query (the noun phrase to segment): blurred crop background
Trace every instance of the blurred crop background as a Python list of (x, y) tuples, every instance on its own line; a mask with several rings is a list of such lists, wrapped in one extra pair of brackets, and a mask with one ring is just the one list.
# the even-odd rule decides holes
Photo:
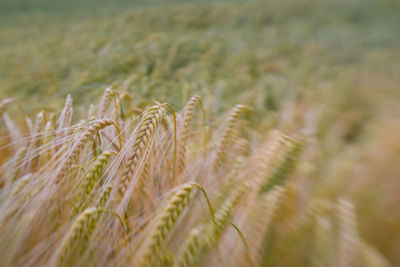
[[(41, 110), (53, 111), (61, 108), (67, 94), (73, 95), (76, 115), (86, 111), (88, 104), (99, 98), (108, 85), (130, 92), (138, 105), (144, 106), (152, 100), (167, 102), (180, 109), (192, 95), (198, 94), (203, 98), (210, 120), (217, 118), (237, 102), (251, 107), (249, 118), (247, 137), (256, 143), (271, 128), (283, 129), (288, 134), (300, 130), (316, 133), (317, 139), (309, 145), (314, 159), (311, 163), (300, 166), (307, 178), (309, 184), (303, 189), (332, 200), (341, 197), (351, 200), (356, 208), (360, 236), (379, 251), (395, 266), (400, 266), (400, 116), (400, 1), (392, 0), (329, 0), (211, 1), (150, 1), (62, 0), (56, 1), (0, 0), (0, 98), (16, 98), (28, 115)], [(15, 117), (21, 110), (12, 107), (8, 114)]]

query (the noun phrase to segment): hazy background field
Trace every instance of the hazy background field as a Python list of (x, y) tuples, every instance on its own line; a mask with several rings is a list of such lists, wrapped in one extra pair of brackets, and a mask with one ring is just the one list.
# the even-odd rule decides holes
[[(17, 98), (29, 116), (40, 110), (60, 110), (67, 94), (72, 95), (77, 113), (87, 110), (87, 104), (97, 100), (107, 86), (112, 85), (119, 89), (131, 92), (138, 106), (144, 106), (152, 100), (171, 103), (179, 110), (194, 93), (202, 96), (211, 118), (226, 112), (235, 102), (251, 106), (249, 138), (256, 140), (272, 127), (282, 129), (290, 133), (308, 127), (297, 122), (300, 117), (315, 122), (320, 147), (318, 160), (310, 168), (310, 189), (326, 197), (334, 199), (340, 195), (350, 199), (356, 204), (361, 236), (383, 253), (394, 264), (400, 265), (400, 196), (400, 0), (337, 0), (237, 1), (107, 1), (1, 0), (0, 8), (0, 98)], [(10, 109), (10, 116), (18, 115), (19, 109)]]

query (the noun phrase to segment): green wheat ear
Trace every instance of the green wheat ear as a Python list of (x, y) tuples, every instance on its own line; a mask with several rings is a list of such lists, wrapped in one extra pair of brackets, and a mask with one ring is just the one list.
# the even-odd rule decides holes
[(189, 233), (180, 251), (177, 259), (173, 266), (176, 267), (186, 267), (195, 266), (195, 264), (198, 260), (197, 258), (202, 247), (201, 230), (202, 229), (197, 228), (193, 228)]
[[(94, 121), (90, 127), (85, 130), (85, 131), (79, 138), (75, 143), (71, 151), (68, 155), (59, 172), (58, 171), (55, 181), (58, 185), (64, 177), (68, 174), (71, 166), (85, 146), (90, 139), (96, 132), (101, 130), (106, 127), (112, 125), (119, 131), (119, 129), (116, 124), (111, 120), (107, 119), (98, 120)], [(121, 140), (120, 143), (121, 145)]]
[(111, 182), (106, 188), (101, 196), (100, 200), (99, 201), (99, 208), (105, 208), (108, 201), (111, 195), (112, 190), (114, 186)]
[(302, 137), (294, 141), (293, 141), (288, 150), (283, 158), (278, 164), (275, 169), (270, 176), (262, 186), (259, 193), (261, 194), (269, 191), (275, 186), (281, 185), (285, 183), (292, 173), (294, 171), (296, 163), (304, 146), (305, 139)]
[(78, 203), (85, 202), (87, 202), (87, 199), (95, 186), (98, 182), (103, 172), (104, 168), (107, 164), (113, 154), (113, 152), (105, 151), (107, 152), (104, 152), (97, 158), (92, 167), (87, 173), (83, 179), (83, 181), (80, 189), (78, 195)]
[(235, 206), (239, 203), (240, 199), (244, 196), (249, 186), (245, 183), (237, 184), (237, 187), (220, 206), (216, 211), (214, 217), (208, 223), (205, 227), (205, 232), (204, 236), (205, 240), (205, 245), (207, 250), (209, 249), (217, 243), (225, 226), (228, 222), (234, 210)]
[(237, 124), (240, 115), (244, 113), (248, 108), (243, 105), (237, 105), (232, 109), (227, 121), (227, 122), (222, 134), (221, 140), (218, 145), (216, 152), (214, 167), (214, 171), (217, 171), (225, 162), (229, 147), (234, 143), (234, 138)]
[(85, 242), (85, 238), (88, 239), (95, 229), (99, 218), (99, 214), (102, 210), (92, 207), (82, 212), (77, 218), (71, 227), (69, 231), (62, 242), (61, 246), (56, 255), (55, 266), (63, 266), (66, 264), (68, 264), (69, 258), (74, 251), (79, 250), (80, 253), (84, 253), (85, 247), (81, 244)]
[(186, 147), (188, 142), (190, 129), (190, 125), (192, 121), (195, 107), (198, 105), (200, 106), (202, 112), (203, 126), (205, 125), (206, 116), (204, 106), (200, 96), (194, 95), (188, 102), (185, 106), (182, 113), (183, 121), (183, 126), (182, 133), (180, 139), (180, 143), (178, 151), (178, 160), (177, 170), (179, 174), (184, 170), (186, 163), (186, 155), (187, 149)]
[(185, 184), (179, 187), (168, 200), (163, 209), (156, 218), (145, 241), (138, 255), (137, 266), (149, 267), (157, 265), (160, 259), (160, 253), (162, 250), (165, 242), (172, 228), (184, 209), (189, 203), (193, 196), (193, 192), (196, 187), (196, 184), (191, 183), (189, 184)]
[(215, 213), (213, 211), (212, 217), (205, 225), (200, 228), (196, 228), (192, 230), (187, 237), (179, 253), (179, 257), (174, 266), (195, 266), (199, 264), (203, 256), (216, 244), (220, 238), (223, 230), (227, 223), (228, 223), (234, 209), (249, 187), (247, 184), (244, 183), (238, 184), (231, 194), (218, 208)]

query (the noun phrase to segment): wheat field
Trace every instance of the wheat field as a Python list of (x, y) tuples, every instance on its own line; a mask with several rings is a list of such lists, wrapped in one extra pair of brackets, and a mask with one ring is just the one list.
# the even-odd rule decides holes
[(186, 266), (292, 266), (387, 267), (400, 265), (400, 214), (397, 207), (400, 203), (400, 65), (399, 4), (395, 1), (329, 1), (303, 0), (238, 2), (234, 1), (118, 1), (114, 3), (98, 0), (96, 9), (91, 1), (21, 1), (17, 3), (8, 0), (1, 4), (0, 45), (0, 266)]

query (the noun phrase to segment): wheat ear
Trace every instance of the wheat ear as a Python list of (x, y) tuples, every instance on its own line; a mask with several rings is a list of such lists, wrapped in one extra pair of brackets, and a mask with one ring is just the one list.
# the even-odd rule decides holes
[(238, 183), (237, 187), (218, 209), (216, 211), (214, 216), (210, 222), (206, 225), (205, 232), (205, 244), (208, 250), (210, 248), (215, 244), (216, 244), (220, 237), (223, 229), (230, 217), (233, 211), (235, 206), (239, 203), (240, 199), (242, 198), (249, 187), (247, 183)]
[(359, 256), (360, 242), (357, 231), (357, 225), (354, 205), (348, 201), (343, 199), (339, 199), (338, 204), (339, 233), (339, 238), (338, 259), (337, 266), (341, 267), (345, 267), (358, 266), (360, 262)]
[(46, 124), (44, 131), (43, 143), (46, 147), (46, 150), (40, 155), (39, 164), (40, 165), (42, 165), (48, 162), (49, 162), (53, 155), (53, 150), (52, 143), (54, 135), (54, 133), (52, 133), (52, 128), (54, 127), (51, 120), (49, 120)]
[(178, 151), (178, 173), (181, 173), (185, 167), (187, 149), (186, 148), (189, 137), (190, 127), (193, 117), (195, 107), (198, 105), (200, 106), (202, 113), (203, 121), (203, 125), (204, 127), (206, 122), (205, 119), (206, 119), (204, 106), (200, 96), (196, 95), (194, 95), (184, 107), (182, 117), (183, 115), (183, 127), (182, 134), (180, 139), (180, 143)]
[(8, 135), (11, 140), (14, 150), (18, 150), (18, 148), (22, 145), (24, 145), (22, 141), (21, 143), (22, 135), (13, 120), (11, 120), (7, 113), (4, 113), (2, 116), (3, 119), (8, 133)]
[(128, 157), (124, 170), (121, 177), (121, 181), (118, 190), (121, 197), (123, 196), (128, 188), (130, 182), (134, 172), (140, 161), (145, 154), (146, 151), (151, 142), (152, 139), (158, 126), (159, 125), (163, 115), (163, 108), (160, 106), (154, 106), (146, 111), (138, 128), (139, 128), (133, 145), (132, 153)]
[(247, 107), (242, 105), (236, 105), (231, 111), (230, 115), (227, 120), (227, 122), (222, 135), (221, 140), (217, 148), (215, 159), (214, 170), (217, 170), (223, 163), (227, 154), (229, 146), (231, 145), (233, 141), (232, 139), (234, 135), (236, 129), (236, 125), (238, 121), (239, 116), (245, 111), (247, 110)]
[(264, 194), (260, 195), (257, 201), (256, 206), (253, 211), (253, 216), (251, 221), (251, 225), (250, 234), (249, 240), (251, 240), (252, 247), (255, 254), (256, 259), (261, 259), (261, 247), (268, 229), (274, 216), (279, 203), (279, 201), (284, 193), (284, 189), (277, 186), (269, 192)]
[[(70, 94), (68, 94), (68, 95), (65, 102), (63, 110), (60, 115), (59, 119), (57, 121), (57, 140), (61, 140), (68, 135), (69, 128), (71, 124), (72, 115), (73, 111), (73, 102), (72, 98)], [(60, 146), (62, 145), (61, 143)], [(57, 150), (59, 149), (58, 147)]]
[(267, 192), (277, 185), (282, 185), (287, 180), (294, 170), (296, 163), (304, 145), (304, 138), (299, 138), (293, 142), (286, 153), (284, 157), (278, 164), (278, 165), (261, 187), (260, 192), (261, 193)]
[(92, 167), (85, 176), (82, 183), (82, 187), (79, 193), (79, 202), (82, 202), (81, 201), (85, 202), (88, 196), (89, 196), (100, 177), (103, 172), (104, 168), (113, 154), (113, 152), (107, 151), (101, 154), (96, 160)]
[(197, 252), (201, 250), (202, 244), (201, 233), (201, 229), (197, 228), (193, 228), (189, 233), (179, 253), (178, 257), (173, 266), (176, 267), (189, 267), (194, 266), (197, 261)]
[(145, 266), (155, 266), (159, 258), (159, 252), (163, 247), (166, 240), (172, 228), (184, 209), (189, 203), (193, 196), (193, 192), (196, 187), (196, 184), (191, 183), (189, 184), (185, 184), (179, 187), (168, 200), (168, 201), (163, 209), (157, 217), (155, 222), (152, 226), (148, 235), (143, 245), (143, 251), (139, 254), (138, 265), (142, 267)]
[[(202, 235), (200, 237), (194, 229), (187, 237), (179, 255), (180, 255), (176, 263), (176, 266), (194, 266), (198, 264), (201, 257), (209, 251), (218, 241), (225, 226), (228, 222), (231, 215), (235, 207), (243, 196), (246, 191), (249, 187), (247, 183), (239, 183), (234, 191), (220, 206), (214, 214), (211, 207), (212, 214), (212, 218), (205, 226), (201, 228)], [(237, 231), (239, 229), (235, 226), (234, 226)]]
[(87, 209), (80, 214), (75, 221), (71, 227), (69, 231), (62, 242), (60, 247), (56, 255), (56, 266), (61, 266), (67, 263), (69, 254), (72, 250), (77, 248), (82, 240), (83, 237), (90, 237), (97, 225), (97, 221), (99, 217), (98, 214), (100, 210), (92, 207)]
[(79, 153), (83, 148), (84, 146), (93, 135), (96, 132), (110, 125), (114, 125), (115, 126), (114, 122), (111, 120), (105, 119), (101, 119), (103, 120), (98, 120), (94, 121), (92, 125), (88, 128), (78, 140), (67, 157), (56, 178), (56, 183), (59, 183), (61, 179), (65, 176), (74, 161), (77, 157)]
[(112, 190), (114, 186), (111, 182), (110, 184), (108, 184), (103, 193), (99, 201), (99, 208), (105, 208), (108, 201), (111, 195)]
[(13, 172), (12, 179), (15, 180), (18, 178), (22, 165), (25, 160), (26, 155), (27, 151), (28, 151), (26, 147), (21, 147), (17, 152), (14, 158), (13, 162), (13, 166), (12, 168)]
[(100, 101), (97, 112), (97, 118), (103, 118), (105, 114), (107, 106), (108, 105), (113, 92), (112, 88), (111, 87), (107, 87), (109, 88), (106, 88)]

